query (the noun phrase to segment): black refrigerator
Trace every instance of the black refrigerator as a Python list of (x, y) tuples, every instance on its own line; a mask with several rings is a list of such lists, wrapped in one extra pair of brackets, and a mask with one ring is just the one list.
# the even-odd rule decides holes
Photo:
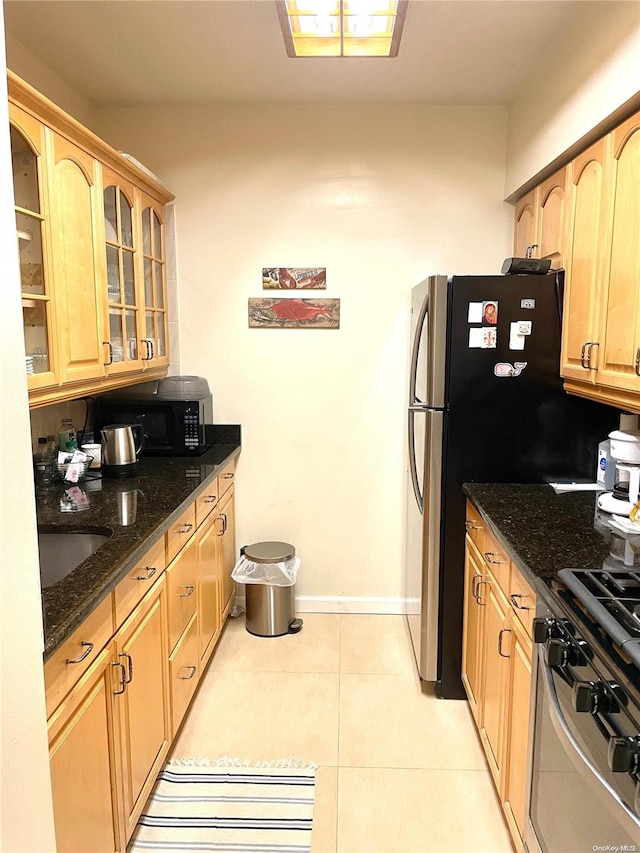
[(412, 343), (409, 384), (405, 611), (421, 680), (434, 683), (436, 694), (442, 698), (465, 698), (461, 677), (464, 576), (465, 498), (461, 489), (464, 482), (540, 483), (595, 480), (598, 443), (618, 426), (619, 411), (566, 393), (559, 374), (562, 301), (562, 274), (538, 275), (430, 277), (412, 290)]

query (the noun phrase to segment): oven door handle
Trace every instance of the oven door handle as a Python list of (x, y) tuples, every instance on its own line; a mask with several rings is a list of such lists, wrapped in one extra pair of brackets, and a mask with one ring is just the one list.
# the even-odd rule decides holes
[(538, 658), (541, 667), (543, 680), (550, 706), (552, 723), (555, 731), (565, 750), (571, 749), (578, 757), (597, 783), (604, 788), (607, 793), (630, 819), (635, 827), (640, 828), (640, 819), (626, 804), (584, 752), (576, 740), (564, 718), (553, 680), (553, 671), (540, 654)]

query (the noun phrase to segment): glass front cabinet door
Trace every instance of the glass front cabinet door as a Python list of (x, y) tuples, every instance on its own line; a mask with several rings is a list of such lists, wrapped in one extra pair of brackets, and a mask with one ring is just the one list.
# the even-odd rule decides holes
[(13, 104), (9, 104), (10, 134), (17, 239), (18, 245), (26, 357), (25, 364), (29, 390), (45, 388), (58, 384), (54, 305), (52, 296), (49, 239), (48, 200), (43, 190), (45, 170), (44, 166), (45, 128), (34, 118)]
[(105, 362), (108, 375), (141, 368), (144, 354), (140, 348), (141, 329), (140, 296), (137, 280), (138, 276), (136, 255), (140, 237), (136, 214), (134, 186), (103, 166), (103, 188), (105, 244), (107, 314), (105, 328)]
[(144, 331), (141, 342), (144, 348), (143, 360), (146, 366), (162, 367), (169, 364), (166, 268), (166, 261), (164, 231), (164, 207), (146, 194), (141, 193), (142, 221), (142, 241), (144, 292)]

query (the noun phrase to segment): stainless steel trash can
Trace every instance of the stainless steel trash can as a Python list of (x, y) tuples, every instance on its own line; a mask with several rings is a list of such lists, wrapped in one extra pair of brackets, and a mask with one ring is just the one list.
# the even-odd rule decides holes
[[(295, 617), (295, 585), (282, 587), (269, 584), (255, 583), (246, 583), (245, 587), (246, 595), (246, 628), (249, 633), (263, 637), (275, 637), (298, 632), (302, 627), (302, 620)], [(242, 548), (241, 553), (249, 560), (260, 563), (273, 563), (284, 562), (295, 557), (295, 547), (289, 543), (269, 541), (256, 543)]]

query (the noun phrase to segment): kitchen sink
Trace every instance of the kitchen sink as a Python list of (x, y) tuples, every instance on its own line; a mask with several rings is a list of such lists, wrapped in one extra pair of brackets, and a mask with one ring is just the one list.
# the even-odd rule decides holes
[(109, 539), (110, 534), (84, 530), (70, 532), (65, 530), (58, 532), (38, 532), (38, 539), (40, 558), (40, 565), (41, 585), (42, 589), (51, 587), (69, 574), (96, 551)]

